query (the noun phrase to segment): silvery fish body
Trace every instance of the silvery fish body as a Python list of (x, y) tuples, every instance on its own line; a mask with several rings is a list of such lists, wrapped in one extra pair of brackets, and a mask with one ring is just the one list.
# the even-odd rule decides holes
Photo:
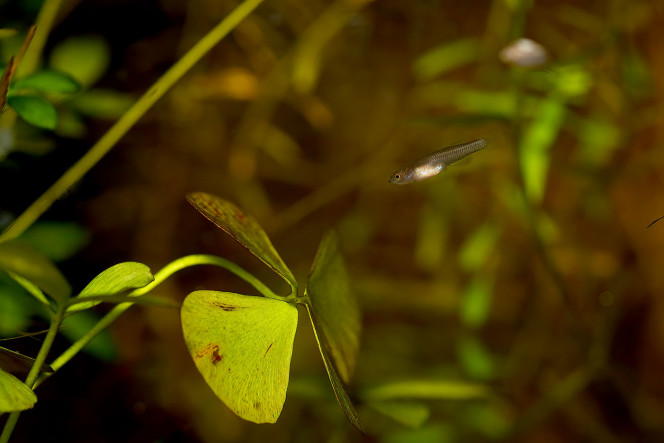
[(469, 155), (487, 146), (486, 139), (478, 139), (472, 141), (447, 147), (433, 152), (411, 163), (395, 172), (391, 177), (389, 182), (395, 184), (405, 184), (424, 180), (434, 176), (441, 172), (449, 165), (460, 160)]

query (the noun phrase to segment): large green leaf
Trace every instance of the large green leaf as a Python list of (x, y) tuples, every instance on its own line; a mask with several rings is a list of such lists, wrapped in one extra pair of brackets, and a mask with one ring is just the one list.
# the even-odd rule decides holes
[(314, 334), (329, 378), (336, 398), (343, 412), (352, 425), (361, 432), (364, 432), (364, 428), (359, 416), (355, 409), (351, 400), (347, 393), (335, 367), (331, 360), (328, 349), (330, 345), (326, 343), (325, 337), (322, 333), (322, 327), (319, 322), (316, 315), (309, 304), (306, 305), (311, 320)]
[[(154, 278), (148, 267), (144, 264), (136, 262), (123, 262), (115, 265), (107, 269), (95, 277), (81, 292), (78, 296), (79, 298), (93, 296), (111, 295), (130, 290), (141, 288), (152, 282)], [(90, 301), (92, 302), (80, 303), (72, 306), (67, 310), (70, 312), (84, 310), (101, 303), (101, 301)]]
[(72, 94), (80, 91), (80, 85), (69, 75), (63, 72), (46, 70), (37, 72), (25, 77), (16, 80), (12, 86), (12, 88), (17, 90), (26, 89), (49, 93)]
[(0, 243), (0, 268), (15, 274), (31, 282), (59, 302), (63, 301), (69, 297), (71, 293), (71, 289), (69, 284), (64, 277), (51, 261), (26, 244), (16, 240), (12, 240), (6, 242)]
[[(6, 348), (0, 346), (0, 369), (12, 373), (28, 373), (34, 364), (35, 359)], [(43, 364), (41, 368), (41, 372), (50, 373), (54, 372), (52, 368), (47, 364)]]
[(324, 336), (333, 360), (338, 371), (344, 382), (348, 383), (354, 370), (359, 346), (359, 338), (361, 329), (360, 312), (356, 301), (352, 294), (345, 266), (338, 247), (338, 236), (332, 231), (328, 231), (321, 241), (310, 274), (305, 291), (314, 314), (319, 321), (321, 332)]
[(0, 413), (26, 410), (32, 408), (37, 401), (37, 397), (29, 387), (12, 375), (0, 369)]
[(292, 273), (278, 254), (267, 235), (258, 223), (251, 216), (246, 215), (231, 203), (217, 196), (201, 192), (196, 192), (187, 195), (187, 200), (209, 220), (229, 234), (244, 246), (253, 254), (271, 268), (290, 285), (292, 293), (297, 293), (297, 283)]
[(286, 396), (293, 345), (297, 324), (297, 309), (291, 304), (277, 300), (218, 291), (196, 291), (186, 296), (181, 311), (182, 328), (187, 347), (199, 371), (215, 393), (231, 410), (244, 419), (258, 423), (274, 423), (280, 415)]
[(41, 97), (22, 95), (20, 96), (11, 96), (7, 98), (7, 104), (15, 110), (17, 114), (27, 122), (37, 127), (52, 130), (56, 128), (58, 121), (58, 114), (55, 106), (48, 101)]

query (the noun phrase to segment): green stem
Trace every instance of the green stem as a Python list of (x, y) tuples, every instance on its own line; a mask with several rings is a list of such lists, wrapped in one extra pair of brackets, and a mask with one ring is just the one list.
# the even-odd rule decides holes
[(0, 241), (16, 238), (35, 222), (47, 209), (109, 152), (112, 148), (152, 106), (161, 97), (187, 72), (223, 38), (229, 33), (257, 7), (264, 0), (245, 0), (226, 17), (168, 70), (99, 140), (92, 148), (43, 194), (28, 207), (0, 237)]
[(46, 0), (43, 4), (38, 15), (36, 25), (36, 30), (31, 42), (21, 62), (17, 68), (17, 75), (24, 76), (33, 72), (37, 69), (46, 41), (57, 16), (62, 0)]
[[(25, 384), (32, 389), (33, 389), (43, 365), (52, 346), (64, 317), (64, 307), (56, 312), (47, 334), (45, 337), (39, 352), (26, 379)], [(20, 411), (16, 411), (11, 413), (4, 427), (2, 435), (0, 435), (0, 443), (7, 443), (14, 429), (20, 415)]]
[[(250, 284), (266, 297), (281, 300), (286, 300), (277, 295), (253, 275), (234, 263), (220, 257), (200, 254), (182, 257), (171, 262), (156, 273), (154, 281), (144, 287), (132, 291), (128, 295), (135, 297), (143, 295), (152, 290), (174, 273), (187, 267), (199, 265), (213, 265), (221, 267), (233, 273)], [(101, 319), (82, 337), (74, 343), (62, 354), (52, 362), (51, 366), (55, 372), (70, 360), (100, 332), (108, 326), (134, 303), (126, 302), (117, 305)], [(52, 374), (44, 374), (37, 384), (38, 385)]]

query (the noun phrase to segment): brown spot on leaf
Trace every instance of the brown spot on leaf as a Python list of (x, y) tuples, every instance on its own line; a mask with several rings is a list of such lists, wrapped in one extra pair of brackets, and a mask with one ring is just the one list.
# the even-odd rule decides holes
[(224, 356), (219, 354), (219, 350), (218, 345), (214, 350), (213, 348), (212, 357), (212, 363), (215, 365), (219, 363), (222, 359), (223, 357)]
[(264, 358), (265, 358), (267, 354), (273, 345), (274, 343), (273, 341), (267, 348), (264, 354)]
[(260, 409), (261, 404), (259, 403), (261, 402), (254, 402), (253, 406), (256, 410)]
[(216, 302), (218, 303), (216, 303), (211, 304), (214, 306), (222, 309), (222, 310), (230, 312), (230, 311), (234, 311), (238, 308), (236, 306), (228, 305)]
[(223, 356), (219, 352), (219, 345), (211, 343), (198, 352), (196, 354), (195, 358), (199, 360), (209, 355), (213, 364), (218, 364), (222, 360)]

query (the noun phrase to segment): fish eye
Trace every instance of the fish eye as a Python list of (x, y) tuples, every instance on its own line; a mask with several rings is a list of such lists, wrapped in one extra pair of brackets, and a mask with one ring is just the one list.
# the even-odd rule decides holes
[(402, 176), (398, 173), (396, 173), (394, 177), (396, 179), (400, 179), (401, 177)]

